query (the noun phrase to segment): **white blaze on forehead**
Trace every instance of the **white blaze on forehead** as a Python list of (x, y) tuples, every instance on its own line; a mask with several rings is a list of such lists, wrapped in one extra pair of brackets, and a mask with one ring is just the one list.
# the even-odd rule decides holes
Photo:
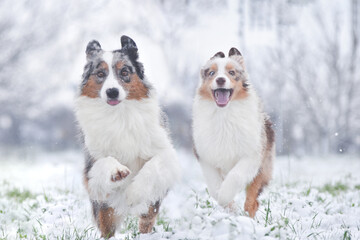
[(126, 93), (122, 86), (119, 83), (115, 76), (116, 76), (113, 67), (113, 53), (111, 52), (104, 52), (103, 56), (102, 57), (103, 61), (105, 61), (108, 66), (109, 73), (105, 80), (100, 93), (101, 98), (107, 101), (106, 89), (115, 88), (119, 90), (119, 98), (118, 98), (120, 101), (125, 99), (126, 97)]
[[(228, 89), (232, 88), (230, 79), (228, 78), (226, 74), (227, 70), (226, 69), (226, 65), (232, 60), (228, 58), (217, 58), (213, 60), (212, 64), (214, 63), (216, 64), (218, 69), (216, 74), (215, 77), (212, 82), (211, 87), (214, 91), (214, 89), (223, 88)], [(225, 80), (225, 81), (224, 85), (220, 86), (219, 87), (216, 81), (216, 79), (217, 79), (220, 78), (224, 78)]]
[(113, 53), (108, 51), (105, 51), (102, 56), (103, 61), (104, 61), (108, 64), (109, 70), (109, 71), (111, 70), (112, 72), (113, 57)]

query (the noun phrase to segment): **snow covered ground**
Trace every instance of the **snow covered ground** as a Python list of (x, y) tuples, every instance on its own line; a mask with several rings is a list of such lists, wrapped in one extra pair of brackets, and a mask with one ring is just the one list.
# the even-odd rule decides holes
[[(202, 175), (198, 163), (192, 155), (183, 151), (178, 151), (183, 169), (183, 180), (168, 195), (161, 207), (161, 211), (153, 233), (146, 235), (139, 235), (137, 231), (137, 219), (130, 216), (116, 234), (116, 239), (139, 239), (143, 240), (162, 239), (329, 239), (360, 239), (360, 159), (356, 157), (307, 158), (297, 159), (290, 157), (278, 157), (275, 162), (274, 179), (260, 197), (260, 207), (254, 220), (248, 218), (243, 211), (244, 193), (240, 193), (237, 198), (238, 212), (235, 214), (224, 211), (208, 196)], [(99, 234), (92, 220), (89, 201), (82, 184), (82, 172), (83, 158), (80, 152), (47, 153), (39, 152), (30, 154), (1, 154), (0, 161), (0, 239), (99, 239)]]

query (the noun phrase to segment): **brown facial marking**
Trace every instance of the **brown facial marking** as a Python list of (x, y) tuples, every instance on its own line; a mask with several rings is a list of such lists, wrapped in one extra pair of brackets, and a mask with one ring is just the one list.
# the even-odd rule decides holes
[(99, 93), (101, 89), (102, 85), (102, 83), (99, 84), (97, 81), (97, 77), (95, 75), (91, 75), (86, 83), (82, 88), (81, 90), (81, 94), (82, 96), (86, 96), (91, 98), (95, 98), (99, 97)]
[(114, 209), (112, 208), (101, 208), (99, 211), (97, 220), (99, 228), (101, 232), (101, 237), (107, 238), (111, 238), (115, 233), (115, 228), (116, 228), (115, 224), (115, 220)]
[(159, 200), (158, 202), (157, 202), (153, 205), (150, 206), (147, 214), (141, 215), (139, 223), (139, 229), (140, 233), (144, 234), (145, 233), (150, 233), (155, 223), (156, 217), (158, 215), (160, 204)]
[(103, 61), (104, 62), (102, 62), (99, 64), (98, 65), (96, 69), (98, 69), (96, 70), (102, 69), (108, 72), (109, 68), (109, 67), (107, 63)]
[(136, 73), (132, 73), (130, 77), (131, 81), (129, 83), (125, 83), (123, 84), (124, 88), (128, 91), (128, 94), (127, 99), (132, 100), (140, 100), (146, 98), (148, 98), (148, 89), (144, 84), (142, 80), (140, 79)]
[[(213, 96), (212, 92), (211, 87), (212, 80), (216, 77), (216, 71), (217, 73), (218, 69), (217, 64), (212, 64), (210, 67), (201, 71), (201, 76), (203, 81), (198, 91), (199, 95), (204, 99), (211, 100), (213, 100)], [(209, 76), (210, 72), (211, 72), (214, 71), (215, 73), (213, 76)]]
[(120, 61), (115, 64), (115, 68), (118, 70), (122, 68), (124, 66), (124, 62)]
[[(246, 81), (240, 69), (237, 69), (234, 64), (230, 63), (228, 63), (225, 67), (227, 76), (230, 80), (231, 81), (231, 85), (233, 88), (232, 100), (240, 100), (246, 98), (248, 95), (247, 91), (243, 84), (244, 81)], [(232, 75), (228, 72), (233, 71), (235, 72), (235, 75)]]
[[(120, 79), (120, 83), (127, 92), (128, 92), (127, 99), (132, 100), (140, 100), (144, 98), (148, 98), (148, 89), (140, 78), (136, 73), (137, 72), (131, 73), (129, 71), (130, 82), (125, 82)], [(120, 61), (115, 64), (115, 67), (117, 72), (121, 70), (125, 65), (124, 61)]]
[(101, 70), (105, 72), (108, 72), (108, 66), (105, 62), (101, 62), (95, 69), (93, 74), (91, 74), (88, 80), (81, 90), (81, 94), (82, 96), (86, 96), (91, 98), (95, 98), (99, 97), (99, 93), (103, 84), (103, 83), (98, 81), (98, 77), (96, 75), (97, 72)]

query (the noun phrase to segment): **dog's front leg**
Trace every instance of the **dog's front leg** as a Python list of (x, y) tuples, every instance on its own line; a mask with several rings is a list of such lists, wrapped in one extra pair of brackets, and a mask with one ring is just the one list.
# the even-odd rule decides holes
[(251, 182), (254, 178), (258, 172), (261, 163), (260, 159), (255, 158), (255, 159), (246, 158), (242, 159), (229, 171), (220, 187), (218, 194), (218, 201), (219, 205), (225, 207), (229, 205), (233, 200), (235, 196), (240, 190), (245, 188), (247, 184)]
[(206, 162), (199, 160), (202, 170), (203, 174), (205, 178), (206, 183), (208, 188), (209, 193), (213, 198), (217, 199), (218, 195), (218, 192), (223, 181), (223, 179), (220, 173), (220, 170), (212, 166)]
[(132, 183), (128, 186), (126, 190), (126, 194), (127, 204), (131, 207), (136, 208), (136, 212), (139, 214), (145, 214), (148, 210), (148, 206), (163, 198), (166, 194), (170, 187), (178, 180), (180, 171), (180, 167), (177, 161), (175, 151), (172, 149), (163, 149), (160, 153), (156, 155), (146, 162), (137, 175), (133, 179)]
[(124, 180), (131, 172), (127, 167), (119, 163), (115, 158), (111, 157), (105, 157), (107, 158), (102, 158), (95, 161), (88, 174), (89, 179), (88, 182), (88, 188), (90, 199), (95, 200), (103, 201), (107, 199), (108, 195), (112, 193), (115, 188), (119, 187), (123, 184)]

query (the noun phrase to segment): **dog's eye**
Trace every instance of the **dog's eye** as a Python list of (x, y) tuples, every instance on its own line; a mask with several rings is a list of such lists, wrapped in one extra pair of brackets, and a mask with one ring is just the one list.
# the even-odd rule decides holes
[(125, 77), (129, 75), (129, 72), (125, 69), (124, 68), (121, 72), (121, 76)]
[(230, 72), (229, 70), (229, 74), (233, 76), (235, 75), (235, 71), (231, 70)]
[(103, 78), (105, 77), (105, 73), (103, 72), (98, 72), (96, 75), (98, 76), (96, 77)]
[(209, 74), (209, 76), (213, 76), (215, 73), (215, 71), (210, 71)]

